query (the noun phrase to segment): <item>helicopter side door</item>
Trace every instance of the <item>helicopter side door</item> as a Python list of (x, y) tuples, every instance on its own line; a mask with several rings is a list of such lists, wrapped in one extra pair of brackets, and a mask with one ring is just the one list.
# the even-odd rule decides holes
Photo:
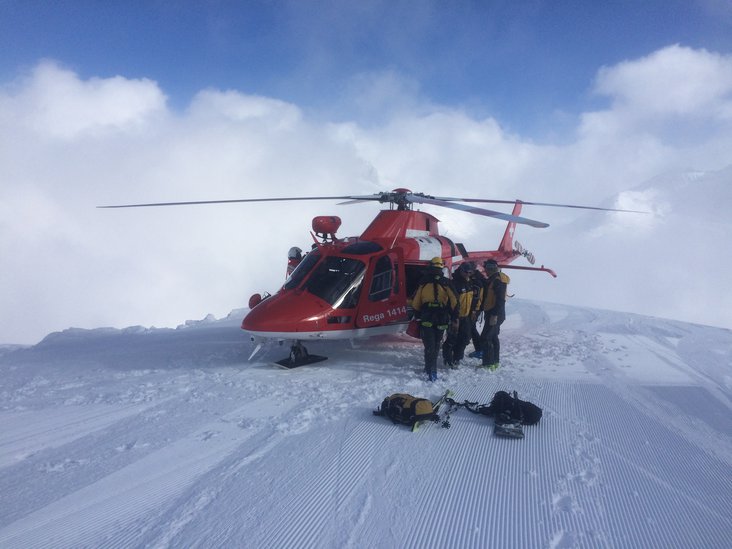
[(377, 326), (399, 322), (406, 322), (407, 318), (406, 297), (406, 283), (402, 248), (396, 248), (371, 256), (364, 280), (361, 294), (357, 308), (356, 327), (363, 328)]

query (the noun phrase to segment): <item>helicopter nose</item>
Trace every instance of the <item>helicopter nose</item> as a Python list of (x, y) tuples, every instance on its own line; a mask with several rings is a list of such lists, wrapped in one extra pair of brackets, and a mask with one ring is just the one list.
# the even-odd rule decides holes
[(258, 304), (244, 317), (241, 328), (246, 331), (259, 333), (266, 332), (281, 334), (300, 332), (309, 332), (321, 330), (326, 326), (326, 316), (331, 309), (323, 302), (311, 295), (306, 293), (287, 292), (269, 297)]

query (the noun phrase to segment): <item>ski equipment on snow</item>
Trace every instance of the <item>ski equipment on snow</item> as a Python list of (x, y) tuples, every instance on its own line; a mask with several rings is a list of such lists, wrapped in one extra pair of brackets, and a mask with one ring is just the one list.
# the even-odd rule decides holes
[(533, 425), (539, 422), (542, 415), (542, 409), (532, 403), (518, 399), (516, 391), (512, 395), (504, 391), (497, 391), (489, 405), (482, 405), (475, 402), (465, 401), (459, 404), (450, 398), (446, 399), (449, 405), (446, 421), (449, 425), (449, 414), (454, 408), (464, 407), (474, 413), (494, 417), (494, 435), (512, 438), (524, 438), (522, 425)]
[(433, 404), (430, 400), (423, 398), (415, 397), (409, 394), (397, 393), (389, 396), (384, 399), (379, 409), (373, 412), (374, 415), (385, 416), (392, 420), (393, 423), (398, 423), (413, 426), (417, 421), (432, 420), (436, 420), (440, 417), (434, 412)]
[[(433, 405), (433, 410), (435, 417), (430, 420), (437, 423), (440, 419), (439, 414), (440, 409), (445, 402), (449, 400), (453, 393), (449, 388)], [(412, 429), (412, 433), (418, 430), (424, 420), (418, 420), (413, 424)], [(449, 415), (447, 420), (442, 422), (442, 428), (449, 428)]]
[(495, 394), (489, 406), (487, 415), (498, 417), (499, 415), (508, 413), (515, 418), (520, 418), (522, 425), (533, 425), (539, 422), (542, 416), (542, 409), (538, 406), (532, 403), (518, 399), (516, 391), (514, 391), (512, 396), (505, 391), (498, 391)]
[(497, 415), (494, 420), (494, 433), (496, 436), (508, 438), (524, 438), (524, 435), (522, 425), (522, 419), (520, 416), (520, 410), (517, 406), (512, 412), (503, 412)]

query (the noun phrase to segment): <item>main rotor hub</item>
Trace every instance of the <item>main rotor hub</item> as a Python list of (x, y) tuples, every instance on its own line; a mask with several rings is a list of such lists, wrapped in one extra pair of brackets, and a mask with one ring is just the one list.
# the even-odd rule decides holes
[(418, 196), (426, 198), (435, 198), (421, 193), (414, 193), (410, 190), (405, 188), (398, 188), (388, 192), (381, 193), (379, 200), (380, 203), (384, 203), (388, 202), (392, 207), (396, 204), (397, 210), (401, 211), (412, 210), (414, 203), (408, 198), (411, 196)]

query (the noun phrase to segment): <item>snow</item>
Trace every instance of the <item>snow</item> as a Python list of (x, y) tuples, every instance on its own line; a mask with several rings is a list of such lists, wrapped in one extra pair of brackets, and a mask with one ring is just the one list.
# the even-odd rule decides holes
[[(61, 547), (535, 547), (539, 548), (604, 547), (732, 547), (732, 331), (623, 313), (512, 299), (502, 336), (502, 369), (490, 373), (469, 360), (455, 371), (442, 370), (435, 385), (423, 380), (421, 343), (404, 336), (349, 342), (312, 342), (309, 351), (330, 356), (327, 361), (287, 372), (270, 364), (288, 352), (274, 343), (249, 362), (253, 345), (238, 327), (245, 311), (234, 311), (228, 318), (186, 322), (177, 328), (73, 329), (51, 334), (36, 346), (0, 346), (0, 548)], [(494, 438), (492, 420), (460, 409), (451, 413), (449, 430), (431, 423), (415, 433), (371, 413), (389, 393), (405, 392), (434, 399), (449, 387), (458, 399), (488, 403), (497, 390), (508, 390), (544, 408), (540, 424), (526, 427), (524, 440)]]

